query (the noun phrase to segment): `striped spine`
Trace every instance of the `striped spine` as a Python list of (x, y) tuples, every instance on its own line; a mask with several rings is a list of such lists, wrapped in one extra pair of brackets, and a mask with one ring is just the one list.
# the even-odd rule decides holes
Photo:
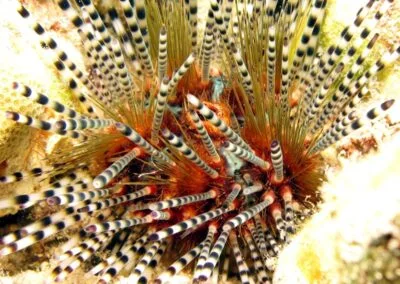
[(224, 262), (223, 260), (222, 269), (222, 277), (221, 281), (224, 283), (226, 283), (227, 282), (230, 265), (230, 258), (231, 252), (230, 247), (227, 247), (225, 251)]
[(90, 114), (92, 114), (95, 118), (95, 109), (92, 104), (89, 100), (89, 97), (87, 93), (82, 91), (80, 87), (73, 77), (69, 74), (65, 68), (65, 65), (61, 62), (56, 62), (58, 63), (54, 65), (60, 73), (64, 81), (67, 83), (69, 88), (72, 92), (85, 107), (86, 111)]
[(192, 63), (194, 62), (195, 58), (196, 58), (195, 53), (191, 53), (186, 59), (184, 62), (175, 73), (171, 79), (168, 85), (168, 94), (171, 94), (176, 87), (178, 83), (183, 77), (189, 69)]
[(161, 152), (157, 150), (149, 143), (138, 134), (138, 133), (128, 126), (124, 124), (120, 123), (116, 123), (115, 125), (120, 132), (130, 140), (136, 144), (138, 146), (144, 149), (149, 155), (153, 156), (159, 160), (170, 163), (171, 165), (175, 164), (166, 156)]
[(205, 263), (210, 252), (210, 249), (215, 235), (217, 231), (217, 229), (215, 225), (211, 224), (208, 228), (208, 232), (206, 238), (203, 243), (203, 246), (200, 253), (197, 263), (195, 267), (195, 272), (193, 278), (196, 279), (199, 277)]
[[(231, 19), (232, 7), (234, 3), (234, 0), (227, 0), (224, 4), (223, 18), (224, 20), (226, 30), (228, 29), (230, 20)], [(236, 20), (236, 17), (235, 18)]]
[(55, 133), (61, 135), (69, 137), (75, 139), (80, 139), (84, 137), (86, 137), (85, 136), (75, 131), (70, 131), (60, 130), (55, 127), (55, 123), (53, 122), (42, 120), (36, 119), (32, 117), (23, 115), (19, 113), (15, 112), (7, 111), (5, 112), (4, 113), (4, 117), (10, 120), (12, 120), (20, 124), (26, 125), (34, 128), (38, 129)]
[(208, 175), (212, 178), (214, 179), (218, 178), (219, 175), (217, 171), (216, 171), (210, 167), (191, 149), (179, 138), (167, 129), (163, 129), (162, 134), (166, 140), (180, 152), (189, 160), (202, 170)]
[(250, 195), (260, 191), (264, 188), (263, 187), (262, 183), (258, 182), (255, 182), (255, 184), (251, 186), (245, 187), (243, 190), (243, 195)]
[(24, 209), (29, 207), (44, 199), (49, 198), (67, 193), (76, 192), (80, 192), (80, 191), (88, 188), (88, 184), (84, 182), (80, 181), (74, 184), (58, 187), (50, 188), (44, 191), (37, 193), (18, 195), (11, 198), (0, 200), (0, 209), (6, 208), (17, 207)]
[(317, 90), (321, 84), (325, 81), (326, 78), (330, 73), (332, 69), (350, 41), (353, 37), (359, 26), (361, 25), (375, 1), (369, 1), (366, 6), (360, 9), (354, 22), (343, 29), (341, 33), (340, 38), (337, 44), (330, 46), (327, 53), (322, 56), (318, 66), (316, 66), (319, 70), (311, 87), (312, 89)]
[(244, 237), (248, 245), (250, 251), (250, 255), (254, 265), (254, 268), (257, 274), (257, 277), (260, 283), (270, 283), (270, 279), (264, 266), (262, 257), (261, 257), (257, 248), (249, 232), (245, 230)]
[[(256, 214), (254, 217), (255, 233), (258, 237), (258, 242), (255, 237), (254, 239), (256, 240), (256, 244), (259, 249), (260, 252), (263, 259), (266, 260), (267, 260), (268, 251), (267, 248), (268, 248), (267, 243), (265, 238), (260, 214)], [(251, 224), (250, 222), (248, 227), (251, 229)]]
[(283, 40), (282, 53), (281, 74), (281, 93), (280, 98), (281, 102), (283, 105), (283, 109), (287, 111), (289, 108), (288, 93), (289, 83), (289, 39), (285, 36)]
[(162, 80), (157, 98), (152, 126), (151, 139), (154, 143), (158, 143), (158, 137), (162, 121), (166, 107), (167, 102), (168, 90), (168, 78), (166, 77), (161, 79)]
[(327, 135), (324, 140), (317, 141), (316, 145), (312, 148), (311, 153), (315, 153), (323, 150), (345, 137), (349, 135), (353, 132), (361, 128), (384, 114), (394, 104), (395, 100), (391, 99), (393, 100), (388, 100), (384, 102), (377, 107), (371, 109), (362, 116), (354, 121), (348, 126), (335, 136)]
[[(149, 275), (142, 275), (146, 273), (142, 273), (138, 280), (138, 283), (146, 283), (150, 282), (153, 270), (155, 269), (164, 253), (168, 244), (168, 242), (167, 241), (163, 241), (157, 250), (153, 258), (148, 262), (148, 266), (147, 267), (151, 269), (148, 272)], [(149, 277), (150, 276), (150, 280)]]
[(78, 207), (92, 202), (88, 200), (78, 205), (68, 207), (61, 210), (53, 214), (40, 219), (28, 225), (24, 226), (19, 229), (0, 238), (0, 244), (5, 245), (12, 243), (22, 238), (41, 230), (47, 226), (55, 223), (63, 219), (67, 216), (77, 212)]
[(109, 195), (113, 189), (113, 188), (109, 189), (97, 189), (81, 192), (76, 192), (64, 194), (59, 194), (55, 196), (49, 197), (46, 200), (47, 203), (52, 206), (57, 205), (70, 204), (91, 199), (95, 199), (99, 197), (103, 197)]
[(146, 44), (145, 40), (143, 37), (139, 28), (138, 22), (135, 15), (135, 7), (132, 7), (130, 1), (126, 0), (120, 0), (121, 5), (132, 36), (135, 43), (135, 46), (139, 54), (139, 56), (146, 69), (146, 73), (148, 77), (152, 77), (154, 74), (152, 62)]
[(108, 184), (111, 180), (115, 177), (134, 159), (139, 156), (141, 152), (139, 148), (135, 148), (120, 158), (111, 165), (101, 173), (93, 179), (93, 186), (96, 188), (101, 188)]
[(101, 247), (106, 241), (110, 239), (111, 233), (107, 234), (103, 234), (95, 237), (94, 238), (82, 243), (80, 246), (81, 251), (77, 257), (73, 258), (72, 262), (71, 262), (64, 268), (61, 266), (57, 266), (53, 271), (53, 276), (55, 273), (55, 281), (58, 282), (64, 281), (67, 276), (74, 271), (83, 263), (90, 257), (94, 255)]
[(214, 14), (211, 8), (211, 6), (208, 10), (206, 21), (205, 28), (203, 35), (200, 51), (199, 62), (202, 63), (203, 61), (203, 55), (204, 57), (203, 51), (203, 47), (207, 31), (207, 27), (215, 24)]
[(283, 161), (282, 152), (279, 141), (277, 140), (273, 140), (271, 144), (271, 159), (274, 170), (274, 178), (277, 183), (283, 182), (282, 181), (284, 177), (283, 172)]
[(198, 9), (197, 5), (197, 0), (189, 0), (189, 22), (191, 30), (191, 42), (192, 48), (195, 48), (197, 45), (197, 21), (198, 23), (197, 16), (198, 18), (197, 13)]
[(229, 241), (231, 249), (232, 248), (235, 260), (238, 267), (239, 276), (240, 276), (241, 283), (246, 284), (250, 284), (249, 269), (244, 259), (240, 250), (239, 244), (237, 240), (236, 232), (235, 231), (231, 231), (229, 237)]
[(242, 189), (241, 185), (238, 183), (234, 183), (231, 191), (225, 200), (222, 206), (229, 207), (232, 203), (237, 197), (240, 193)]
[(293, 195), (292, 190), (287, 184), (280, 189), (280, 195), (283, 199), (284, 205), (285, 215), (284, 213), (286, 224), (286, 230), (291, 233), (294, 233), (293, 221), (294, 215), (294, 211), (292, 201), (293, 203)]
[(275, 76), (276, 54), (276, 29), (274, 25), (271, 25), (268, 30), (268, 40), (267, 57), (268, 61), (267, 63), (268, 85), (269, 92), (271, 96), (275, 96)]
[(268, 244), (269, 253), (275, 256), (277, 256), (279, 252), (279, 248), (277, 242), (274, 237), (270, 229), (265, 226), (264, 234), (266, 242), (267, 246)]
[(248, 96), (252, 101), (254, 98), (254, 94), (253, 87), (251, 79), (251, 77), (245, 64), (243, 60), (239, 50), (235, 47), (233, 43), (231, 48), (233, 53), (233, 56), (238, 67), (241, 78), (243, 82), (243, 85)]
[(112, 207), (125, 202), (134, 200), (151, 194), (154, 193), (154, 188), (147, 186), (140, 190), (127, 194), (116, 197), (105, 199), (102, 200), (88, 205), (79, 209), (78, 208), (78, 212), (90, 212), (100, 210), (107, 208)]
[(230, 46), (231, 40), (228, 38), (226, 26), (222, 17), (220, 4), (215, 0), (211, 0), (210, 6), (213, 14), (215, 18), (215, 22), (218, 28), (219, 32), (220, 35), (224, 43), (225, 47), (228, 51), (230, 54), (231, 52), (231, 44)]
[(153, 242), (149, 249), (148, 248), (145, 254), (142, 258), (141, 258), (131, 274), (133, 277), (132, 279), (133, 283), (137, 283), (135, 282), (142, 283), (138, 281), (140, 276), (144, 273), (144, 271), (151, 261), (155, 256), (159, 248), (166, 240), (162, 240), (164, 241), (157, 241)]
[(213, 32), (213, 24), (211, 24), (206, 27), (206, 30), (205, 35), (202, 47), (202, 63), (201, 61), (202, 69), (202, 80), (206, 82), (209, 81), (209, 70), (211, 58), (211, 56), (213, 48), (213, 37), (214, 39)]
[(167, 67), (167, 58), (168, 60), (167, 53), (167, 31), (165, 26), (163, 25), (160, 30), (159, 39), (158, 60), (158, 76), (159, 80), (163, 80), (164, 76), (166, 75)]
[(225, 231), (223, 231), (218, 238), (210, 252), (209, 256), (208, 256), (207, 260), (200, 271), (198, 279), (201, 281), (205, 281), (209, 278), (217, 263), (226, 244), (229, 234), (229, 232)]
[(242, 138), (237, 134), (229, 127), (212, 111), (206, 106), (198, 99), (194, 96), (188, 93), (187, 98), (190, 104), (194, 106), (200, 113), (205, 118), (212, 124), (216, 127), (233, 143), (249, 151), (250, 150), (250, 146), (242, 140)]
[(196, 194), (184, 196), (166, 200), (148, 204), (148, 208), (151, 210), (155, 211), (182, 206), (188, 204), (215, 198), (217, 197), (217, 194), (215, 190), (210, 190), (210, 191), (203, 193)]
[(54, 124), (54, 128), (61, 132), (64, 131), (79, 130), (92, 129), (96, 129), (105, 128), (113, 124), (115, 120), (109, 119), (96, 119), (84, 118), (74, 119), (70, 118), (72, 119), (57, 120)]
[(275, 226), (276, 226), (278, 232), (278, 236), (281, 241), (285, 241), (286, 239), (286, 235), (285, 224), (283, 220), (282, 213), (282, 209), (279, 203), (278, 202), (274, 202), (270, 207), (270, 211), (273, 218), (275, 222)]
[(105, 284), (106, 283), (110, 283), (115, 276), (126, 266), (130, 263), (132, 263), (136, 255), (134, 251), (130, 249), (119, 254), (118, 258), (114, 260), (114, 262), (109, 265), (104, 271), (101, 275), (101, 277), (99, 281), (99, 283)]
[[(132, 244), (133, 240), (126, 243), (120, 251), (115, 254), (110, 256), (103, 261), (102, 261), (91, 269), (89, 273), (93, 275), (96, 275), (103, 271), (109, 266), (111, 266), (118, 262), (121, 258), (123, 260), (132, 253), (133, 254), (137, 252), (142, 248), (144, 247), (147, 241), (148, 235), (149, 234), (144, 234)], [(110, 271), (114, 271), (113, 269)], [(116, 275), (117, 271), (115, 271)], [(110, 269), (111, 267), (107, 268)], [(103, 275), (105, 274), (104, 272)]]
[(325, 122), (325, 121), (329, 120), (335, 110), (335, 109), (340, 102), (348, 91), (350, 83), (361, 68), (363, 63), (368, 56), (370, 52), (378, 37), (378, 34), (375, 34), (370, 41), (367, 46), (363, 51), (351, 68), (346, 74), (345, 78), (343, 80), (340, 84), (337, 91), (333, 95), (329, 101), (324, 107), (321, 114), (318, 119), (311, 131), (311, 133), (315, 133)]
[(150, 214), (154, 221), (155, 220), (169, 220), (171, 218), (171, 214), (169, 212), (165, 211), (152, 211)]
[(202, 141), (208, 152), (213, 159), (214, 162), (219, 162), (220, 158), (217, 152), (213, 142), (204, 126), (196, 112), (192, 110), (191, 109), (189, 113), (191, 118), (195, 125), (196, 129), (199, 134)]
[[(98, 235), (93, 238), (88, 238), (83, 241), (77, 246), (73, 247), (69, 249), (59, 256), (57, 258), (58, 260), (63, 261), (67, 259), (76, 255), (78, 255), (84, 250), (91, 247), (96, 244), (96, 243), (106, 239), (108, 237), (112, 237), (112, 236), (115, 232), (113, 231), (109, 231), (111, 232), (105, 232)], [(57, 270), (56, 268), (52, 271)]]
[(93, 224), (88, 226), (84, 228), (85, 231), (89, 233), (100, 233), (105, 231), (118, 230), (142, 224), (147, 224), (152, 222), (153, 220), (150, 215), (147, 215), (147, 216), (140, 218), (123, 219), (119, 220), (112, 221), (99, 224)]
[(260, 167), (265, 170), (267, 170), (270, 168), (270, 164), (267, 162), (256, 156), (251, 152), (244, 149), (228, 141), (227, 140), (224, 144), (225, 149), (231, 152), (241, 158), (255, 165)]
[(48, 47), (55, 52), (55, 56), (53, 60), (54, 64), (59, 65), (61, 64), (68, 67), (68, 68), (83, 85), (100, 99), (103, 99), (99, 92), (93, 84), (83, 72), (77, 68), (77, 66), (68, 56), (64, 51), (60, 49), (56, 41), (47, 34), (45, 30), (40, 24), (35, 22), (31, 19), (28, 11), (21, 5), (17, 8), (19, 14), (30, 23), (30, 25), (35, 32), (39, 37), (44, 46)]
[(107, 46), (110, 51), (112, 51), (111, 42), (111, 37), (99, 14), (94, 6), (90, 0), (85, 0), (81, 2), (84, 4), (84, 9), (80, 8), (83, 10), (87, 11), (90, 18), (95, 28), (99, 33), (100, 34), (100, 38)]
[(124, 96), (129, 99), (132, 93), (133, 89), (132, 83), (132, 79), (126, 65), (125, 64), (125, 59), (121, 49), (119, 42), (115, 39), (114, 38), (111, 42), (111, 46), (114, 52), (114, 59), (117, 67), (119, 71), (118, 73), (119, 75), (119, 81), (122, 86), (123, 86)]
[(155, 281), (155, 283), (167, 283), (171, 277), (172, 277), (177, 274), (181, 271), (197, 257), (200, 253), (204, 245), (204, 240), (203, 242), (196, 246), (192, 249), (179, 258), (173, 263), (163, 272), (161, 273)]
[(136, 15), (141, 33), (145, 42), (146, 47), (149, 47), (149, 35), (147, 29), (146, 11), (145, 6), (145, 0), (136, 0), (136, 6), (135, 4), (136, 10)]
[(163, 229), (149, 236), (149, 240), (152, 241), (163, 239), (180, 232), (189, 229), (194, 226), (202, 224), (223, 214), (231, 210), (230, 208), (217, 208), (219, 209), (212, 210), (196, 216), (169, 227), (170, 228)]
[(42, 168), (36, 167), (38, 168), (33, 168), (27, 171), (23, 171), (15, 172), (11, 174), (3, 175), (5, 176), (0, 176), (0, 184), (11, 183), (19, 181), (24, 180), (30, 177), (37, 177), (41, 176), (46, 173), (45, 172)]
[(224, 232), (225, 231), (228, 232), (237, 227), (243, 224), (260, 212), (273, 203), (274, 199), (275, 199), (272, 192), (270, 192), (270, 193), (265, 199), (265, 200), (256, 205), (255, 205), (244, 211), (240, 213), (233, 218), (229, 220), (224, 224), (222, 228)]
[(28, 98), (33, 101), (40, 104), (48, 107), (59, 113), (67, 116), (71, 118), (81, 117), (83, 116), (74, 110), (64, 105), (57, 101), (51, 99), (43, 94), (39, 93), (38, 93), (33, 90), (28, 86), (15, 82), (12, 85), (12, 87), (18, 95), (21, 95)]
[(80, 214), (68, 215), (62, 220), (58, 222), (45, 227), (43, 229), (36, 232), (7, 245), (0, 250), (0, 256), (4, 256), (15, 252), (25, 248), (50, 236), (68, 227), (77, 223), (87, 217), (89, 215), (86, 213), (78, 213)]
[(135, 51), (127, 31), (126, 30), (122, 22), (117, 13), (116, 9), (109, 9), (108, 11), (109, 17), (110, 15), (112, 25), (119, 39), (126, 54), (132, 63), (134, 71), (137, 77), (142, 77), (142, 70), (137, 58)]
[[(304, 60), (303, 70), (306, 72), (315, 52), (315, 46), (316, 46), (321, 23), (324, 16), (326, 4), (327, 0), (315, 0), (311, 8), (307, 23), (304, 29), (298, 46), (295, 54), (290, 72), (289, 78), (292, 83), (294, 78), (297, 74), (297, 72), (303, 61)], [(306, 59), (303, 58), (306, 57)]]

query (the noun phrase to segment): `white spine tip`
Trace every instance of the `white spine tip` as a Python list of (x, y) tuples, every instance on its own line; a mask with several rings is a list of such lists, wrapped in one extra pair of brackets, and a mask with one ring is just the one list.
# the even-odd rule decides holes
[(93, 183), (92, 183), (94, 187), (94, 188), (99, 189), (103, 187), (104, 186), (104, 182), (103, 184), (100, 180), (94, 179)]
[(215, 179), (219, 177), (219, 174), (216, 172), (212, 174), (211, 177), (213, 179)]
[(195, 95), (188, 94), (187, 96), (188, 102), (196, 107), (200, 105), (200, 103), (199, 99), (194, 96)]

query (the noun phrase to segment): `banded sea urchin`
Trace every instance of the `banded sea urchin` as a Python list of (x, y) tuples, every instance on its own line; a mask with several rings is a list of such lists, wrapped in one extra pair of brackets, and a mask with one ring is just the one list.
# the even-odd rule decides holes
[[(133, 282), (143, 283), (151, 279), (160, 283), (167, 282), (194, 260), (193, 281), (218, 280), (219, 270), (229, 266), (230, 252), (237, 264), (237, 273), (243, 283), (271, 281), (275, 258), (304, 214), (305, 209), (319, 202), (318, 187), (324, 178), (324, 164), (319, 152), (381, 116), (395, 101), (387, 100), (364, 112), (357, 111), (357, 104), (368, 92), (368, 80), (382, 69), (398, 59), (400, 48), (383, 55), (375, 62), (365, 62), (378, 38), (374, 28), (393, 1), (369, 1), (358, 13), (354, 22), (343, 30), (337, 42), (325, 51), (317, 44), (328, 0), (300, 1), (254, 1), (252, 12), (234, 0), (219, 1), (211, 0), (203, 36), (198, 36), (197, 1), (118, 1), (107, 6), (100, 16), (90, 0), (57, 0), (58, 5), (68, 16), (81, 38), (88, 70), (82, 71), (49, 33), (34, 19), (23, 5), (18, 5), (18, 12), (34, 30), (41, 45), (51, 57), (61, 76), (81, 103), (80, 110), (70, 108), (19, 82), (12, 83), (15, 93), (47, 107), (56, 118), (42, 120), (7, 110), (5, 118), (66, 137), (62, 147), (47, 157), (50, 169), (38, 168), (6, 175), (0, 178), (2, 183), (16, 182), (30, 176), (48, 179), (51, 185), (43, 191), (0, 200), (0, 208), (29, 208), (43, 201), (56, 212), (2, 237), (2, 256), (21, 250), (70, 227), (75, 234), (57, 257), (59, 264), (53, 270), (54, 280), (61, 281), (90, 258), (95, 262), (87, 274), (98, 275), (101, 283), (111, 282), (120, 273), (130, 274)], [(161, 262), (169, 267), (153, 278), (147, 273)]]

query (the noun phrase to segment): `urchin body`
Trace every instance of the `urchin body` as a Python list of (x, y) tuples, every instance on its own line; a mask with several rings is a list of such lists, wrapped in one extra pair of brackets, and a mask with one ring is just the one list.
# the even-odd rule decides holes
[[(148, 282), (147, 272), (162, 260), (169, 268), (156, 279), (164, 283), (196, 258), (193, 280), (204, 281), (217, 276), (220, 268), (230, 261), (229, 253), (232, 249), (241, 281), (247, 283), (257, 279), (260, 283), (270, 281), (273, 270), (271, 263), (301, 218), (305, 207), (314, 206), (319, 200), (318, 187), (324, 178), (323, 163), (319, 153), (337, 141), (379, 117), (393, 105), (393, 100), (384, 101), (364, 114), (355, 113), (356, 104), (367, 92), (367, 81), (375, 74), (398, 58), (400, 48), (383, 56), (370, 66), (362, 65), (378, 37), (371, 31), (393, 1), (370, 2), (359, 11), (354, 22), (344, 29), (337, 43), (324, 52), (318, 53), (318, 38), (325, 11), (326, 1), (311, 1), (302, 5), (297, 1), (255, 1), (252, 14), (244, 10), (231, 17), (234, 1), (227, 0), (223, 4), (211, 0), (204, 37), (198, 37), (197, 1), (173, 2), (161, 6), (154, 1), (120, 1), (119, 6), (110, 6), (102, 18), (90, 1), (77, 1), (76, 6), (66, 0), (59, 0), (58, 4), (78, 30), (86, 53), (89, 70), (96, 70), (97, 77), (93, 78), (79, 68), (22, 5), (18, 7), (19, 14), (26, 19), (38, 36), (40, 42), (54, 58), (54, 65), (81, 103), (84, 111), (79, 112), (47, 97), (20, 83), (12, 84), (15, 92), (49, 108), (59, 116), (54, 120), (41, 120), (15, 112), (5, 112), (5, 118), (45, 131), (68, 137), (73, 141), (68, 149), (61, 149), (48, 158), (54, 167), (49, 171), (37, 169), (7, 175), (0, 180), (5, 183), (15, 182), (27, 176), (44, 176), (52, 179), (51, 188), (29, 195), (21, 195), (0, 201), (0, 208), (15, 207), (25, 209), (45, 200), (49, 206), (64, 205), (59, 211), (3, 237), (1, 255), (6, 255), (23, 249), (69, 227), (78, 226), (76, 242), (70, 244), (59, 258), (66, 259), (52, 271), (56, 280), (61, 281), (101, 249), (110, 249), (88, 273), (98, 275), (102, 283), (109, 282), (126, 268), (136, 282)], [(234, 245), (239, 242), (243, 245), (244, 258)], [(217, 72), (210, 70), (213, 61), (219, 63)], [(164, 256), (166, 251), (176, 252), (169, 257)], [(362, 24), (368, 15), (373, 19)]]

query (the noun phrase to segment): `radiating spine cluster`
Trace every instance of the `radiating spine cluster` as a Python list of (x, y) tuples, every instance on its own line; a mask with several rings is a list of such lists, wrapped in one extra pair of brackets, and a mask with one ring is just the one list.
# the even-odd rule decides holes
[[(4, 112), (4, 118), (65, 137), (72, 143), (49, 158), (49, 168), (37, 168), (16, 172), (0, 177), (0, 183), (9, 183), (40, 176), (52, 182), (48, 188), (39, 192), (14, 196), (0, 200), (0, 208), (26, 209), (44, 200), (49, 207), (62, 206), (59, 210), (0, 238), (2, 256), (16, 252), (69, 228), (76, 235), (64, 246), (52, 275), (56, 281), (62, 281), (90, 258), (98, 262), (86, 273), (99, 276), (99, 283), (110, 283), (119, 275), (130, 275), (134, 283), (158, 282), (166, 283), (194, 261), (193, 281), (227, 279), (231, 257), (237, 265), (238, 277), (242, 283), (267, 283), (271, 281), (274, 260), (294, 232), (306, 206), (319, 202), (318, 187), (324, 176), (319, 153), (331, 145), (384, 115), (395, 102), (391, 98), (361, 114), (356, 109), (357, 103), (369, 93), (368, 81), (385, 67), (394, 63), (400, 55), (400, 47), (384, 55), (371, 64), (365, 63), (380, 35), (373, 30), (393, 1), (389, 0), (370, 1), (359, 11), (354, 22), (343, 29), (338, 41), (324, 51), (318, 40), (328, 0), (254, 1), (252, 12), (232, 0), (219, 1), (211, 0), (204, 30), (198, 22), (198, 1), (135, 1), (121, 0), (99, 12), (90, 0), (75, 1), (57, 0), (58, 5), (76, 29), (81, 40), (89, 70), (79, 70), (78, 65), (20, 3), (17, 10), (38, 36), (38, 40), (65, 82), (85, 109), (80, 112), (18, 82), (11, 83), (14, 92), (54, 111), (55, 119), (35, 118), (11, 111)], [(158, 277), (149, 275), (159, 263), (167, 267)], [(92, 257), (99, 251), (104, 253), (96, 259)], [(89, 71), (98, 76), (89, 77)]]

